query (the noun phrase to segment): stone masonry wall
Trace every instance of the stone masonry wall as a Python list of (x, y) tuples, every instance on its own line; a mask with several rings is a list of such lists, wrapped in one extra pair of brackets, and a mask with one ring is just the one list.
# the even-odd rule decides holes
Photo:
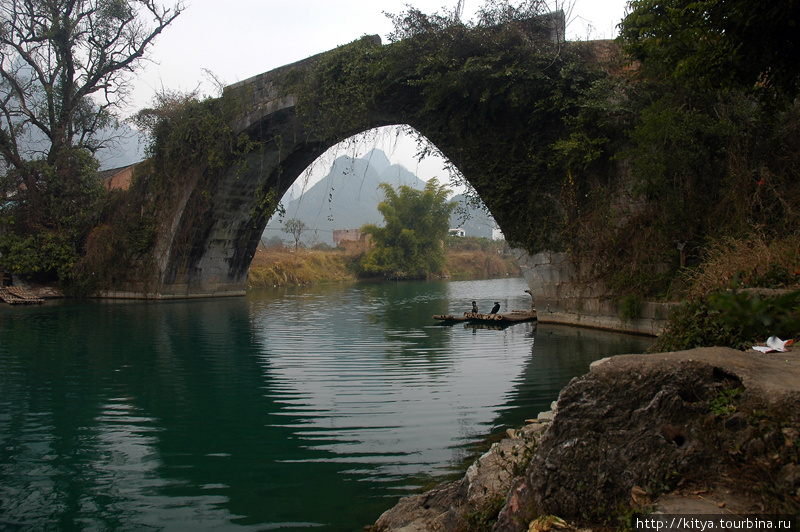
[(539, 321), (543, 323), (560, 323), (620, 331), (638, 334), (657, 335), (664, 329), (669, 311), (674, 303), (643, 302), (639, 318), (624, 321), (621, 317), (620, 301), (608, 298), (597, 286), (580, 282), (576, 265), (570, 261), (568, 255), (562, 252), (542, 252), (531, 256), (520, 249), (515, 252), (527, 283), (532, 292), (537, 311)]

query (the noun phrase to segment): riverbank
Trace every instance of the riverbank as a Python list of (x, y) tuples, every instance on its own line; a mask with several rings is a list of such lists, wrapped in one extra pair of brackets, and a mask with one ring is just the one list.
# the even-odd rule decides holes
[(541, 416), (496, 445), (473, 465), (462, 479), (404, 499), (380, 517), (372, 531), (445, 531), (470, 530), (506, 532), (583, 529), (634, 528), (634, 518), (658, 511), (674, 515), (731, 516), (745, 514), (797, 516), (800, 508), (800, 360), (794, 352), (766, 354), (721, 348), (706, 348), (654, 355), (623, 355), (596, 362), (588, 374), (576, 379), (563, 389), (552, 413)]
[[(296, 250), (289, 248), (258, 249), (251, 264), (248, 279), (248, 288), (258, 288), (278, 286), (299, 286), (313, 284), (358, 281), (356, 264), (365, 251), (355, 243), (350, 245), (331, 249), (307, 249), (303, 248)], [(505, 252), (503, 243), (487, 241), (481, 242), (476, 239), (463, 239), (454, 245), (450, 244), (447, 250), (447, 262), (441, 277), (456, 279), (483, 279), (521, 275), (521, 270), (513, 254)]]
[(259, 248), (256, 253), (251, 264), (248, 279), (248, 288), (259, 288), (277, 286), (298, 286), (321, 283), (329, 283), (355, 281), (356, 277), (348, 266), (351, 259), (347, 253), (334, 250), (328, 251), (311, 250), (301, 249), (295, 252), (285, 248), (269, 250)]

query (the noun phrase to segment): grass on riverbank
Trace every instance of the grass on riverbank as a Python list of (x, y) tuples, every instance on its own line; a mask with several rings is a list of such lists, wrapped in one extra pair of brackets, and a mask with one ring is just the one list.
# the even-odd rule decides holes
[(251, 264), (248, 280), (248, 288), (295, 285), (304, 285), (318, 283), (328, 283), (352, 281), (357, 279), (349, 267), (353, 257), (339, 250), (324, 251), (300, 249), (296, 252), (285, 248), (266, 250), (259, 248)]
[[(345, 282), (357, 280), (355, 267), (365, 250), (355, 242), (348, 246), (331, 249), (308, 249), (302, 248), (295, 251), (291, 248), (281, 247), (266, 249), (260, 246), (251, 264), (247, 287), (253, 288)], [(457, 279), (477, 279), (520, 275), (520, 269), (514, 257), (504, 249), (504, 243), (474, 238), (448, 239), (447, 264), (443, 273), (445, 277)]]
[(449, 237), (448, 241), (446, 269), (445, 273), (448, 277), (457, 279), (478, 278), (490, 278), (508, 276), (517, 276), (521, 274), (518, 262), (507, 248), (505, 242), (470, 237), (464, 238)]
[(670, 313), (668, 325), (651, 350), (657, 352), (679, 350), (710, 346), (725, 346), (744, 350), (757, 343), (762, 343), (770, 336), (776, 335), (785, 340), (800, 340), (800, 232), (770, 239), (757, 231), (747, 236), (739, 238), (728, 238), (709, 244), (701, 265), (685, 272), (684, 302)]

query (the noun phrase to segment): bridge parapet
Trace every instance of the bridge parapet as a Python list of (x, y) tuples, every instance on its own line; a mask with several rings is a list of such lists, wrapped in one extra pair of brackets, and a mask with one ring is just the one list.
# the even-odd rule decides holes
[[(288, 64), (225, 87), (223, 93), (227, 97), (237, 98), (241, 108), (246, 110), (238, 117), (232, 126), (236, 132), (241, 132), (262, 121), (265, 117), (286, 109), (293, 108), (297, 102), (297, 95), (285, 92), (283, 82), (287, 74), (294, 70), (307, 70), (324, 55), (329, 52), (324, 52), (293, 63)], [(381, 45), (381, 38), (377, 35), (366, 36), (377, 45)]]
[(285, 94), (281, 83), (285, 75), (294, 68), (308, 68), (309, 58), (302, 61), (266, 72), (226, 87), (223, 92), (223, 96), (236, 98), (239, 104), (245, 111), (239, 115), (232, 126), (236, 132), (242, 132), (269, 115), (296, 106), (297, 97), (293, 94)]

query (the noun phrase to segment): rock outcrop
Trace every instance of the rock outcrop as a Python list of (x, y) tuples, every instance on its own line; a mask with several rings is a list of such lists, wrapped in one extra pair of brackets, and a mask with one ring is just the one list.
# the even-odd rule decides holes
[[(714, 511), (797, 513), (800, 509), (800, 395), (800, 357), (794, 353), (747, 353), (725, 348), (711, 348), (672, 353), (619, 356), (596, 362), (588, 374), (575, 379), (561, 392), (553, 421), (539, 437), (533, 431), (526, 449), (534, 449), (522, 475), (507, 476), (491, 490), (506, 492), (501, 509), (492, 516), (494, 531), (523, 531), (536, 516), (553, 515), (584, 525), (609, 521), (634, 510), (647, 511), (662, 504), (672, 512), (698, 513), (699, 506), (689, 499), (692, 494), (706, 493)], [(477, 464), (461, 481), (402, 501), (376, 523), (377, 530), (468, 530), (467, 519), (479, 514), (485, 524), (489, 517), (488, 499), (470, 498), (475, 491), (474, 469), (483, 467)], [(438, 517), (420, 512), (427, 505)], [(518, 463), (512, 467), (519, 472), (524, 466)]]
[(437, 487), (427, 492), (401, 499), (399, 503), (380, 517), (373, 529), (378, 530), (410, 532), (468, 530), (487, 518), (493, 518), (503, 504), (512, 481), (520, 476), (527, 464), (546, 425), (534, 422), (519, 430), (508, 430), (508, 437), (495, 444), (472, 465), (461, 480)]

